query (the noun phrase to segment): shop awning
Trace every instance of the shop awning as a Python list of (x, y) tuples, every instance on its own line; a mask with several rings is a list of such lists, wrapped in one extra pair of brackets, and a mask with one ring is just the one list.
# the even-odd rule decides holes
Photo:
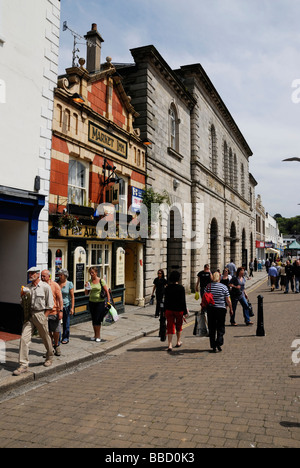
[(266, 251), (268, 253), (275, 253), (280, 255), (281, 252), (280, 251), (273, 248), (267, 248)]
[(299, 250), (300, 252), (300, 245), (296, 240), (294, 241), (289, 245), (286, 248), (286, 250)]

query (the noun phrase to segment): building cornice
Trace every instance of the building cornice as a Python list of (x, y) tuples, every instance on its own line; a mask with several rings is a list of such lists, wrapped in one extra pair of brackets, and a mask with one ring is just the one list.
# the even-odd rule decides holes
[(193, 77), (197, 84), (200, 90), (206, 94), (206, 95), (218, 110), (224, 121), (243, 149), (248, 158), (249, 157), (253, 156), (253, 153), (235, 121), (224, 102), (211, 81), (201, 64), (195, 64), (191, 65), (182, 66), (179, 70), (175, 70), (177, 74), (184, 79), (188, 78)]

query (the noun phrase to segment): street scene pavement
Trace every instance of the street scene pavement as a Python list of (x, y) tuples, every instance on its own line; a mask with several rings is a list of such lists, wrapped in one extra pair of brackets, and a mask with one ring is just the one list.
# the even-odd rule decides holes
[[(221, 353), (210, 353), (209, 338), (193, 336), (194, 314), (200, 308), (193, 295), (187, 295), (187, 301), (191, 314), (183, 329), (182, 347), (167, 353), (167, 342), (161, 342), (158, 336), (159, 320), (154, 318), (154, 306), (128, 309), (113, 326), (102, 328), (103, 343), (90, 343), (92, 328), (90, 322), (72, 327), (70, 344), (63, 347), (61, 358), (55, 358), (53, 367), (47, 370), (42, 367), (44, 351), (39, 339), (35, 337), (30, 354), (31, 365), (29, 375), (18, 377), (10, 377), (17, 364), (18, 340), (6, 341), (6, 363), (2, 364), (0, 375), (0, 447), (54, 447), (151, 448), (257, 448), (300, 448), (299, 382), (300, 376), (300, 314), (300, 296), (292, 293), (286, 295), (281, 291), (271, 292), (265, 273), (260, 273), (246, 284), (255, 315), (253, 327), (245, 327), (240, 305), (237, 310), (237, 327), (231, 327), (227, 316), (224, 348)], [(264, 297), (264, 322), (265, 336), (256, 336), (257, 298), (260, 294)]]

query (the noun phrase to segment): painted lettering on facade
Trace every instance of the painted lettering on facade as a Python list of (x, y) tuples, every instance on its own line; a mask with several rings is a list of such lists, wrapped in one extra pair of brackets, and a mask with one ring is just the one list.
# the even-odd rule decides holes
[(93, 123), (89, 121), (89, 141), (93, 142), (98, 145), (103, 147), (127, 159), (127, 142), (105, 131)]

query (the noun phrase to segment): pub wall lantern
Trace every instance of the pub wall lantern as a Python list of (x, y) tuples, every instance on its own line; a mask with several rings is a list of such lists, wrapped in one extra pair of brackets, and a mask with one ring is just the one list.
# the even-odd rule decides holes
[(78, 93), (74, 93), (71, 97), (73, 101), (73, 102), (82, 104), (83, 103), (85, 102), (84, 98), (79, 94)]
[[(116, 168), (116, 166), (111, 166), (107, 161), (105, 157), (104, 161), (102, 168), (103, 166), (104, 183), (103, 181), (104, 186), (109, 184), (110, 183), (118, 183), (120, 182), (120, 178), (118, 176), (115, 172)], [(108, 170), (108, 174), (107, 176), (107, 172)]]

